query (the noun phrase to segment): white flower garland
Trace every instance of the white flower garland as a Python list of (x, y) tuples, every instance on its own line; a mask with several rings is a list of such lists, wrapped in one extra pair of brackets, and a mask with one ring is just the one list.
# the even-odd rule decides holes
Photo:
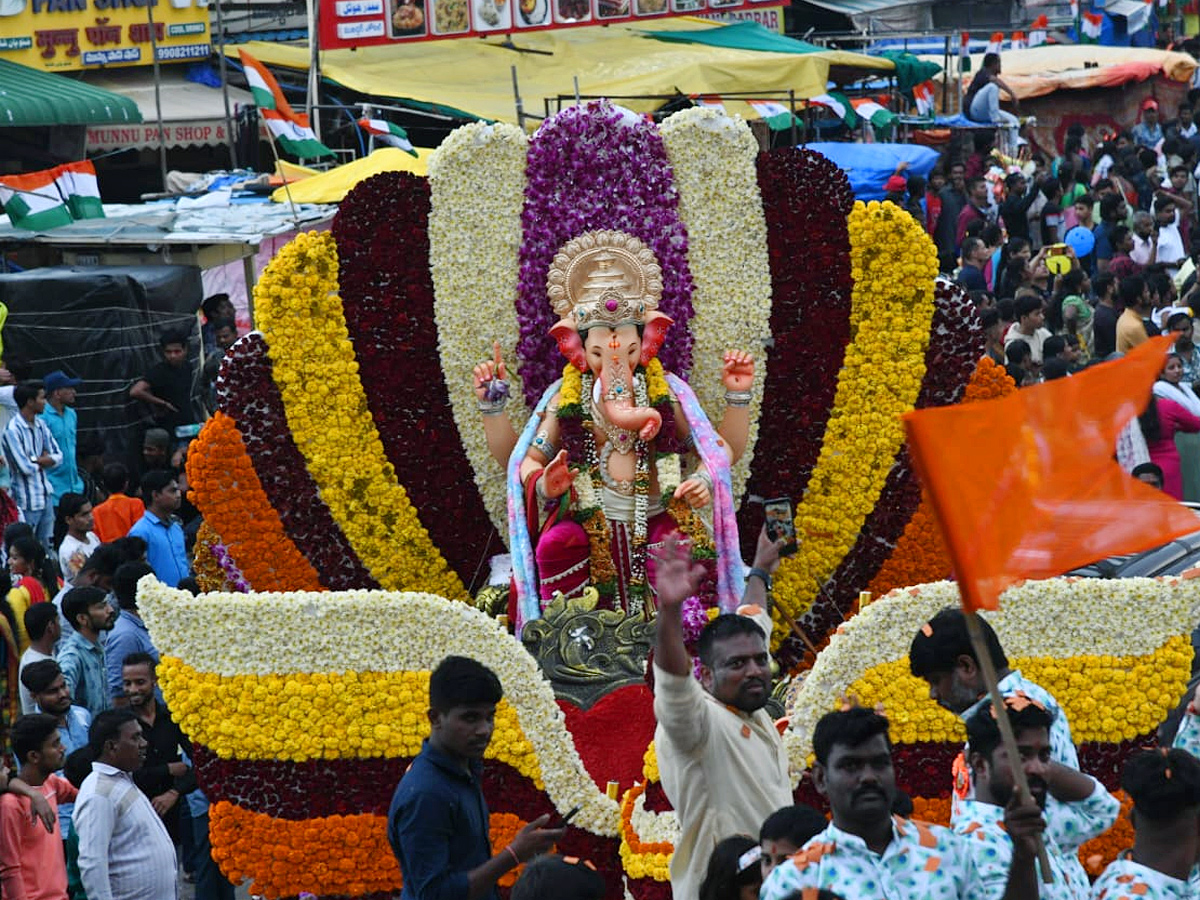
[(430, 671), (447, 655), (468, 655), (492, 669), (501, 680), (507, 701), (516, 710), (522, 731), (536, 753), (548, 797), (561, 812), (580, 805), (576, 826), (604, 837), (618, 835), (620, 806), (597, 788), (581, 761), (552, 690), (532, 656), (493, 619), (468, 606), (430, 594), (375, 591), (206, 594), (195, 597), (146, 576), (139, 584), (138, 607), (161, 654), (179, 659), (195, 670), (227, 676), (335, 672)]
[(681, 833), (677, 812), (673, 810), (659, 812), (647, 811), (645, 807), (646, 795), (644, 790), (634, 801), (630, 816), (630, 825), (638, 840), (644, 844), (668, 842), (674, 847), (678, 843)]
[(506, 361), (511, 398), (507, 412), (519, 432), (528, 417), (515, 351), (519, 334), (516, 303), (528, 138), (518, 127), (503, 124), (472, 123), (453, 131), (429, 159), (431, 209), (429, 223), (430, 260), (435, 296), (434, 307), (442, 366), (454, 418), (489, 516), (501, 535), (507, 537), (506, 478), (503, 469), (490, 455), (472, 384), (472, 370), (478, 362), (492, 357), (492, 340), (499, 340)]
[(680, 212), (688, 231), (688, 258), (694, 286), (692, 300), (695, 315), (691, 323), (694, 345), (692, 370), (687, 380), (714, 424), (720, 423), (725, 407), (722, 371), (724, 351), (737, 348), (753, 353), (756, 365), (750, 409), (750, 431), (745, 453), (731, 471), (735, 504), (741, 498), (748, 478), (756, 442), (766, 368), (772, 296), (766, 221), (758, 186), (756, 162), (759, 147), (748, 126), (739, 118), (732, 118), (715, 109), (695, 107), (671, 115), (660, 127), (680, 198)]
[[(983, 613), (998, 635), (1008, 657), (1066, 657), (1089, 655), (1138, 656), (1153, 653), (1171, 637), (1190, 634), (1200, 619), (1200, 579), (1080, 579), (1033, 580), (1008, 589), (1002, 596), (1000, 611)], [(835, 708), (846, 689), (874, 666), (906, 658), (913, 638), (922, 625), (943, 608), (961, 603), (956, 583), (940, 582), (896, 590), (871, 604), (839, 627), (794, 696), (789, 712), (790, 726), (785, 736), (793, 777), (799, 777), (812, 750), (811, 737), (818, 718)]]

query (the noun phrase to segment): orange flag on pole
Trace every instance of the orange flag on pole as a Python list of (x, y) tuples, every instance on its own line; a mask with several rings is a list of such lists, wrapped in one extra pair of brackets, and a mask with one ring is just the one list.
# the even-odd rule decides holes
[(993, 401), (912, 411), (904, 417), (911, 457), (939, 522), (966, 610), (997, 609), (1000, 594), (1009, 586), (1024, 579), (1052, 577), (1107, 556), (1142, 551), (1200, 529), (1200, 518), (1167, 495), (1127, 475), (1113, 458), (1120, 429), (1143, 410), (1172, 340), (1169, 336), (1148, 340), (1121, 360), (1092, 367), (1080, 374), (1027, 388)]

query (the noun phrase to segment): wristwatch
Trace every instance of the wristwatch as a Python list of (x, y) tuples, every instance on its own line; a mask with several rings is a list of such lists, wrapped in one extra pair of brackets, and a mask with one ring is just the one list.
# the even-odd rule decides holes
[(767, 591), (770, 592), (773, 590), (773, 580), (771, 575), (764, 569), (757, 567), (752, 567), (749, 571), (747, 577), (758, 577), (763, 581)]

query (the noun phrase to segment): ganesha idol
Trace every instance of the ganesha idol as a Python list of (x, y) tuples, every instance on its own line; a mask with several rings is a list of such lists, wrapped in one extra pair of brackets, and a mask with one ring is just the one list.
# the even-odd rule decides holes
[(547, 389), (520, 435), (501, 412), (508, 396), (505, 366), (499, 355), (475, 367), (474, 383), (491, 453), (508, 471), (508, 516), (515, 585), (515, 625), (537, 617), (555, 595), (578, 596), (591, 585), (601, 594), (601, 605), (648, 618), (654, 614), (654, 551), (671, 532), (680, 531), (690, 540), (693, 556), (709, 568), (705, 602), (728, 610), (737, 606), (744, 587), (729, 469), (746, 448), (754, 361), (746, 352), (728, 351), (724, 357), (725, 412), (715, 431), (687, 383), (665, 370), (656, 356), (673, 321), (657, 308), (663, 289), (662, 272), (654, 254), (641, 240), (624, 232), (601, 230), (579, 235), (560, 248), (547, 273), (547, 297), (559, 319), (550, 330), (567, 362), (562, 378)]

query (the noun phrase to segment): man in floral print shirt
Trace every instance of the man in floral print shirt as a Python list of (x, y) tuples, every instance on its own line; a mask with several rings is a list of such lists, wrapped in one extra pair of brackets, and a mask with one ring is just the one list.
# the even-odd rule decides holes
[(1162, 748), (1137, 754), (1126, 763), (1121, 784), (1134, 803), (1132, 818), (1135, 831), (1134, 847), (1129, 854), (1112, 862), (1092, 887), (1092, 900), (1186, 900), (1194, 896), (1187, 879), (1200, 854), (1200, 761), (1185, 750)]
[[(1077, 856), (1080, 845), (1108, 830), (1116, 821), (1121, 805), (1096, 779), (1051, 760), (1049, 736), (1053, 718), (1043, 705), (1018, 692), (1005, 700), (1020, 755), (1019, 761), (1037, 803), (1043, 809), (1051, 796), (1060, 802), (1060, 815), (1049, 823), (1043, 838), (1054, 882), (1043, 883), (1040, 871), (1030, 869), (1036, 862), (1025, 855), (1019, 859), (1036, 886), (1033, 893), (1045, 900), (1087, 900), (1091, 886)], [(952, 818), (953, 830), (967, 839), (968, 849), (989, 900), (999, 900), (1004, 896), (1014, 864), (1014, 844), (1004, 825), (1004, 812), (1014, 795), (1013, 764), (1001, 742), (1000, 730), (989, 702), (966, 720), (974, 798), (961, 801)]]
[[(761, 887), (760, 900), (783, 900), (794, 892), (809, 889), (826, 889), (841, 897), (880, 900), (984, 900), (987, 896), (964, 839), (947, 828), (892, 816), (891, 809), (896, 790), (887, 719), (863, 707), (824, 715), (814, 730), (813, 744), (816, 761), (812, 771), (814, 787), (829, 800), (833, 822), (789, 860), (776, 867)], [(1037, 804), (1013, 805), (1005, 814), (1005, 824), (1022, 854), (1035, 853), (1033, 840), (1043, 826)], [(1037, 894), (1018, 880), (1004, 893), (1004, 900), (1024, 900)]]

